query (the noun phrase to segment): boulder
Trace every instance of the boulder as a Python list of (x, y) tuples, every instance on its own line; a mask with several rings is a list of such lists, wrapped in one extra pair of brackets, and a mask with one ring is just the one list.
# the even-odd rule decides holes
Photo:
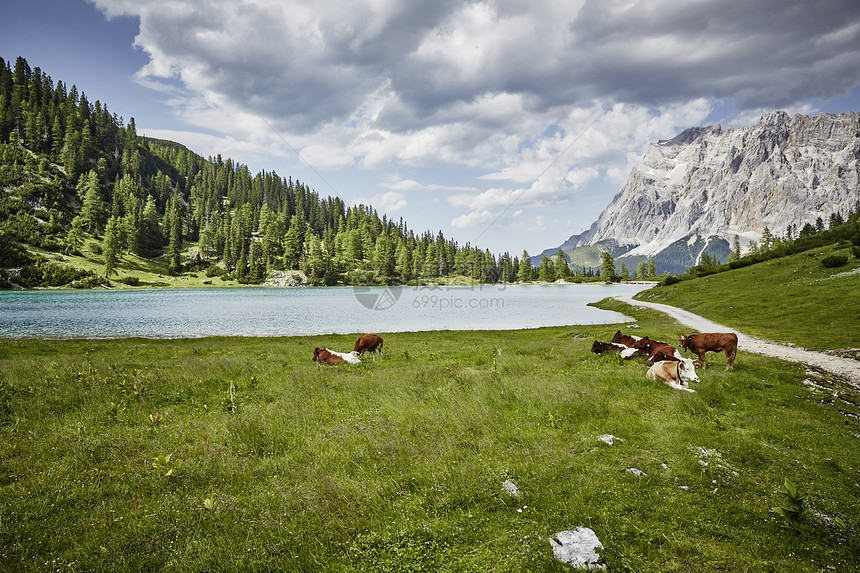
[(580, 526), (573, 530), (559, 532), (550, 538), (554, 556), (557, 560), (569, 564), (578, 569), (595, 570), (603, 570), (607, 567), (599, 562), (600, 557), (596, 550), (604, 548), (595, 532), (589, 528)]

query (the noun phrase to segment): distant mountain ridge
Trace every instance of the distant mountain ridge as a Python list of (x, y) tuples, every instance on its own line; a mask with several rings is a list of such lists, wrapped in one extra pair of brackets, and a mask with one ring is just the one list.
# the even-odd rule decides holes
[(820, 218), (827, 220), (834, 212), (846, 217), (860, 199), (860, 114), (853, 112), (808, 116), (775, 111), (762, 116), (756, 124), (738, 129), (723, 129), (718, 125), (687, 129), (672, 139), (651, 144), (641, 162), (634, 167), (626, 183), (592, 226), (582, 234), (572, 236), (560, 246), (541, 253), (551, 257), (561, 249), (573, 264), (599, 264), (582, 247), (609, 251), (618, 261), (628, 260), (628, 268), (646, 258), (655, 257), (658, 272), (678, 272), (693, 265), (704, 252), (725, 261), (735, 234), (743, 245), (760, 240), (765, 228), (782, 237), (790, 225), (797, 229)]

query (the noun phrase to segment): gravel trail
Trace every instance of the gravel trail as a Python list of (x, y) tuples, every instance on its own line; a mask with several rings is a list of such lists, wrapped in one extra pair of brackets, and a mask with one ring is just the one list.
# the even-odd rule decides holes
[(745, 351), (775, 357), (783, 360), (808, 364), (846, 378), (855, 387), (860, 388), (860, 361), (833, 355), (824, 352), (808, 350), (803, 348), (785, 345), (745, 335), (734, 329), (718, 324), (700, 316), (679, 308), (663, 304), (636, 300), (629, 296), (616, 296), (615, 299), (634, 306), (650, 308), (666, 313), (683, 325), (687, 326), (699, 332), (735, 332), (738, 336), (738, 351)]

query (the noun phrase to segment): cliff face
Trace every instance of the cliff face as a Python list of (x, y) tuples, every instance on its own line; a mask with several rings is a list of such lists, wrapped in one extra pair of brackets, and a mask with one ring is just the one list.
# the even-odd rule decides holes
[[(627, 256), (653, 256), (681, 240), (719, 237), (730, 243), (737, 233), (743, 243), (759, 239), (766, 226), (775, 235), (784, 235), (788, 225), (796, 225), (798, 229), (820, 217), (826, 222), (834, 211), (846, 217), (860, 199), (860, 114), (852, 112), (837, 115), (821, 114), (811, 117), (798, 114), (792, 117), (778, 111), (765, 115), (754, 125), (740, 129), (723, 130), (718, 126), (688, 129), (671, 140), (651, 144), (643, 159), (632, 171), (627, 182), (588, 231), (571, 237), (560, 248), (566, 251), (600, 242), (627, 245)], [(554, 255), (558, 248), (546, 251)]]

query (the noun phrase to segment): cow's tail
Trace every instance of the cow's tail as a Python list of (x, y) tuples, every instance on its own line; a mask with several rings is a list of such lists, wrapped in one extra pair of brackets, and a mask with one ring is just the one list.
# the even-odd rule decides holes
[(728, 353), (727, 351), (727, 356), (728, 368), (732, 367), (736, 357), (738, 344), (738, 338), (736, 334), (734, 342), (732, 347)]

